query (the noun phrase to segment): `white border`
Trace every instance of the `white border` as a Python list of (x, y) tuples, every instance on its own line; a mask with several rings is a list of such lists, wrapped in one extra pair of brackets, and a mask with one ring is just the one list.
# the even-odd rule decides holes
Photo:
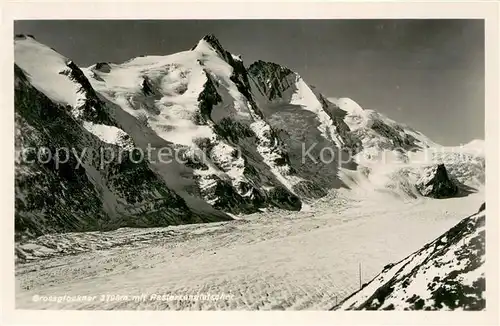
[[(5, 3), (1, 10), (2, 38), (1, 114), (0, 137), (3, 147), (0, 170), (2, 174), (1, 207), (3, 211), (0, 232), (2, 259), (0, 289), (2, 304), (0, 311), (2, 324), (108, 324), (112, 323), (127, 324), (237, 324), (294, 324), (379, 324), (396, 325), (403, 324), (498, 325), (498, 257), (498, 216), (498, 169), (500, 165), (498, 160), (499, 58), (498, 42), (500, 34), (498, 24), (499, 6), (497, 2), (381, 2), (294, 2), (210, 3), (206, 1), (176, 3), (154, 2), (79, 2), (69, 1), (54, 3), (35, 2)], [(487, 302), (487, 309), (483, 312), (261, 312), (169, 312), (147, 311), (143, 312), (123, 311), (39, 311), (14, 309), (14, 261), (13, 256), (14, 202), (13, 198), (14, 180), (13, 175), (14, 167), (13, 81), (13, 20), (18, 19), (273, 19), (278, 19), (415, 18), (456, 18), (485, 19), (486, 51), (486, 116), (487, 178), (486, 185), (487, 203)]]

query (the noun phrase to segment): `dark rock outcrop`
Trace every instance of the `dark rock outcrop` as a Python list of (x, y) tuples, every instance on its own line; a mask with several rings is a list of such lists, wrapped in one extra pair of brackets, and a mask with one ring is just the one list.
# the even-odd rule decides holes
[(214, 106), (222, 102), (222, 98), (217, 91), (215, 82), (210, 75), (210, 74), (205, 71), (205, 74), (207, 79), (204, 85), (203, 90), (198, 97), (199, 116), (198, 123), (201, 124), (207, 124), (208, 121), (211, 121), (211, 114)]
[(478, 211), (478, 213), (485, 210), (486, 206), (484, 202), (480, 207)]
[(260, 88), (270, 101), (280, 99), (285, 91), (289, 88), (294, 86), (292, 82), (286, 78), (294, 73), (291, 70), (287, 68), (275, 63), (258, 60), (250, 65), (248, 69), (249, 72), (256, 81)]
[(142, 87), (142, 91), (144, 95), (149, 96), (147, 95), (152, 95), (154, 94), (153, 87), (150, 82), (148, 78), (146, 77), (143, 78)]
[(35, 37), (31, 34), (15, 34), (14, 39), (18, 40), (21, 39), (25, 39), (29, 37), (30, 38), (35, 39)]
[(105, 62), (99, 62), (95, 64), (94, 70), (96, 70), (100, 72), (109, 73), (111, 71), (111, 67), (109, 63)]
[(378, 133), (380, 135), (387, 138), (392, 140), (395, 147), (407, 151), (419, 149), (422, 148), (417, 144), (417, 140), (409, 134), (405, 133), (400, 127), (396, 126), (390, 126), (380, 120), (374, 120), (371, 129)]
[(459, 188), (457, 184), (449, 177), (448, 173), (444, 164), (438, 164), (437, 166), (432, 168), (426, 176), (419, 181), (416, 186), (423, 196), (435, 198), (448, 198), (456, 196), (459, 192)]
[(65, 75), (71, 80), (75, 82), (78, 86), (78, 92), (84, 95), (85, 100), (80, 106), (76, 108), (76, 114), (75, 118), (82, 120), (100, 124), (103, 124), (111, 126), (117, 126), (116, 122), (111, 119), (103, 101), (99, 97), (82, 71), (73, 61), (66, 62), (67, 68), (59, 73)]

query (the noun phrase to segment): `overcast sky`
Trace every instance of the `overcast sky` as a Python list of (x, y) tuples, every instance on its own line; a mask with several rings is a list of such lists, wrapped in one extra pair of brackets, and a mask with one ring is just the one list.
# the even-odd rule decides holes
[(241, 54), (247, 66), (258, 59), (279, 63), (297, 72), (310, 84), (314, 85), (327, 97), (350, 97), (364, 107), (377, 110), (396, 120), (410, 125), (442, 145), (453, 145), (467, 142), (476, 138), (484, 139), (484, 25), (482, 20), (241, 20), (101, 21), (15, 21), (15, 33), (33, 34), (36, 38), (82, 66), (87, 66), (100, 61), (122, 62), (136, 56), (148, 54), (161, 55), (187, 50), (206, 34), (213, 32), (227, 50), (235, 54)]

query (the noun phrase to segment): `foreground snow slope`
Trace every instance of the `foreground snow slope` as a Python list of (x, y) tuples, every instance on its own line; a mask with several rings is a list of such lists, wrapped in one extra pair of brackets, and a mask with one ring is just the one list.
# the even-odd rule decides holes
[[(353, 198), (353, 194), (342, 191), (334, 197), (325, 198), (312, 205), (309, 212), (296, 212), (272, 211), (268, 213), (251, 215), (243, 219), (220, 223), (145, 229), (124, 229), (108, 232), (75, 233), (44, 236), (22, 245), (17, 245), (16, 288), (16, 308), (26, 309), (215, 309), (327, 309), (359, 288), (358, 267), (361, 262), (363, 283), (369, 281), (388, 263), (399, 261), (450, 228), (484, 201), (482, 194), (473, 194), (468, 197), (438, 200), (424, 198), (411, 201), (393, 201), (385, 195)], [(142, 301), (124, 300), (99, 301), (99, 296), (105, 294), (115, 295), (168, 294), (176, 295), (215, 294), (231, 294), (231, 298), (217, 301), (199, 300), (156, 301), (147, 299)], [(97, 295), (96, 302), (46, 302), (33, 300), (33, 295)]]
[(481, 210), (475, 214), (465, 218), (441, 236), (394, 265), (387, 265), (382, 272), (370, 282), (339, 305), (335, 309), (364, 310), (455, 310), (485, 310), (485, 210)]

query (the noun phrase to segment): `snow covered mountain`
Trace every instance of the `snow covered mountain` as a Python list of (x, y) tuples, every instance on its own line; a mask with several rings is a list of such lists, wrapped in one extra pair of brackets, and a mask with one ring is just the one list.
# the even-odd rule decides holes
[(356, 190), (390, 192), (398, 197), (413, 198), (420, 196), (428, 196), (421, 185), (425, 180), (429, 181), (436, 177), (437, 168), (440, 164), (456, 185), (458, 191), (448, 194), (452, 196), (466, 194), (484, 186), (484, 142), (478, 139), (464, 146), (450, 147), (441, 146), (413, 128), (395, 121), (373, 110), (363, 108), (350, 98), (326, 98), (313, 87), (307, 84), (300, 75), (276, 63), (258, 61), (249, 67), (253, 92), (269, 123), (277, 130), (289, 149), (291, 166), (305, 179), (310, 180), (321, 188), (319, 195), (333, 188), (346, 187)]
[[(35, 41), (30, 37), (20, 36), (16, 38), (15, 91), (15, 116), (16, 132), (15, 145), (17, 153), (15, 176), (16, 236), (36, 236), (45, 233), (112, 229), (122, 226), (132, 226), (136, 227), (230, 220), (229, 216), (207, 205), (196, 208), (192, 206), (178, 193), (145, 161), (138, 160), (138, 152), (133, 150), (140, 142), (125, 131), (134, 132), (135, 119), (94, 91), (84, 74), (76, 65), (51, 49)], [(184, 167), (172, 164), (170, 168), (178, 174), (182, 173)], [(101, 153), (114, 158), (105, 164), (101, 157)], [(142, 136), (147, 137), (146, 130), (140, 129)]]
[(167, 56), (150, 56), (135, 58), (121, 65), (109, 64), (96, 65), (84, 70), (96, 90), (120, 106), (124, 110), (140, 120), (164, 140), (174, 143), (186, 159), (196, 181), (195, 192), (215, 208), (234, 213), (249, 213), (269, 205), (295, 210), (301, 209), (301, 202), (294, 192), (294, 186), (301, 181), (290, 166), (287, 152), (282, 148), (281, 141), (264, 118), (249, 89), (247, 73), (242, 61), (225, 50), (214, 36), (208, 35), (189, 51), (182, 52)]
[(306, 83), (300, 75), (287, 68), (274, 63), (258, 61), (249, 66), (250, 80), (253, 92), (258, 103), (272, 127), (279, 131), (279, 135), (284, 141), (290, 153), (290, 161), (292, 166), (303, 179), (310, 180), (316, 187), (317, 191), (312, 194), (323, 196), (330, 189), (345, 186), (339, 176), (339, 166), (352, 170), (356, 168), (356, 164), (349, 158), (360, 150), (360, 141), (351, 131), (344, 120), (346, 113)]
[[(414, 129), (404, 124), (399, 123), (373, 110), (363, 108), (351, 99), (345, 98), (328, 98), (346, 113), (344, 120), (352, 132), (361, 142), (362, 149), (354, 156), (354, 160), (358, 165), (356, 173), (345, 170), (341, 171), (342, 178), (350, 187), (373, 191), (389, 192), (398, 197), (407, 198), (414, 198), (420, 196), (427, 196), (438, 198), (453, 196), (461, 196), (479, 190), (484, 187), (485, 177), (485, 163), (484, 140), (475, 140), (462, 146), (441, 146)], [(445, 175), (445, 179), (450, 178), (450, 188), (456, 187), (456, 191), (452, 191), (447, 194), (439, 195), (425, 190), (432, 179), (436, 180), (441, 175)]]
[(444, 234), (417, 251), (395, 264), (388, 264), (380, 274), (337, 306), (335, 310), (475, 310), (481, 310), (485, 308), (485, 205), (483, 204), (477, 213), (464, 219)]
[[(225, 51), (214, 36), (206, 36), (191, 50), (168, 56), (140, 57), (121, 64), (99, 63), (88, 68), (80, 68), (69, 59), (27, 35), (16, 35), (15, 43), (17, 149), (19, 153), (30, 150), (36, 153), (45, 145), (53, 155), (59, 148), (75, 149), (74, 153), (110, 151), (116, 159), (146, 152), (150, 155), (139, 163), (120, 160), (105, 163), (103, 168), (96, 157), (82, 156), (84, 162), (75, 169), (78, 156), (74, 155), (66, 162), (64, 180), (58, 183), (63, 168), (52, 161), (50, 169), (19, 159), (16, 166), (16, 208), (18, 232), (33, 235), (50, 232), (93, 230), (114, 226), (154, 226), (230, 219), (225, 213), (250, 213), (267, 206), (296, 210), (301, 209), (301, 201), (294, 191), (295, 186), (303, 182), (289, 165), (289, 159), (280, 139), (267, 122), (252, 98), (246, 71), (240, 59)], [(161, 201), (177, 209), (172, 218), (161, 219), (156, 212)], [(75, 182), (75, 191), (65, 191), (67, 178)], [(120, 185), (113, 177), (115, 173), (125, 180)], [(147, 221), (136, 222), (138, 214)], [(134, 170), (140, 168), (144, 175)]]
[[(83, 231), (132, 226), (155, 226), (228, 220), (231, 214), (248, 214), (269, 207), (298, 211), (310, 201), (341, 187), (393, 192), (413, 196), (423, 195), (416, 185), (423, 175), (432, 174), (432, 166), (454, 155), (455, 151), (438, 145), (412, 128), (395, 122), (372, 110), (364, 109), (348, 98), (328, 99), (304, 81), (300, 75), (278, 64), (258, 61), (246, 68), (241, 58), (226, 51), (213, 35), (204, 36), (191, 50), (163, 56), (142, 56), (120, 64), (100, 62), (86, 68), (78, 67), (74, 62), (28, 35), (16, 35), (15, 43), (16, 101), (16, 149), (20, 152), (28, 150), (31, 159), (45, 146), (51, 154), (62, 148), (69, 148), (69, 161), (58, 165), (54, 157), (46, 163), (28, 163), (20, 158), (16, 163), (16, 229), (19, 234), (36, 235), (53, 232)], [(477, 155), (471, 152), (481, 141), (477, 141), (458, 153), (475, 158), (469, 163), (444, 162), (450, 176), (471, 187), (480, 187), (484, 182), (484, 153)], [(436, 162), (415, 163), (430, 148), (445, 149), (445, 153), (432, 154)], [(377, 158), (381, 155), (393, 161), (382, 164)], [(102, 160), (102, 151), (115, 159)]]
[[(398, 148), (407, 151), (415, 151), (419, 149), (439, 146), (423, 134), (406, 125), (397, 122), (371, 109), (364, 109), (350, 98), (328, 98), (341, 109), (347, 113), (344, 119), (350, 130), (362, 141), (363, 147), (377, 153), (386, 150), (393, 150)], [(363, 153), (370, 159), (369, 153)]]

